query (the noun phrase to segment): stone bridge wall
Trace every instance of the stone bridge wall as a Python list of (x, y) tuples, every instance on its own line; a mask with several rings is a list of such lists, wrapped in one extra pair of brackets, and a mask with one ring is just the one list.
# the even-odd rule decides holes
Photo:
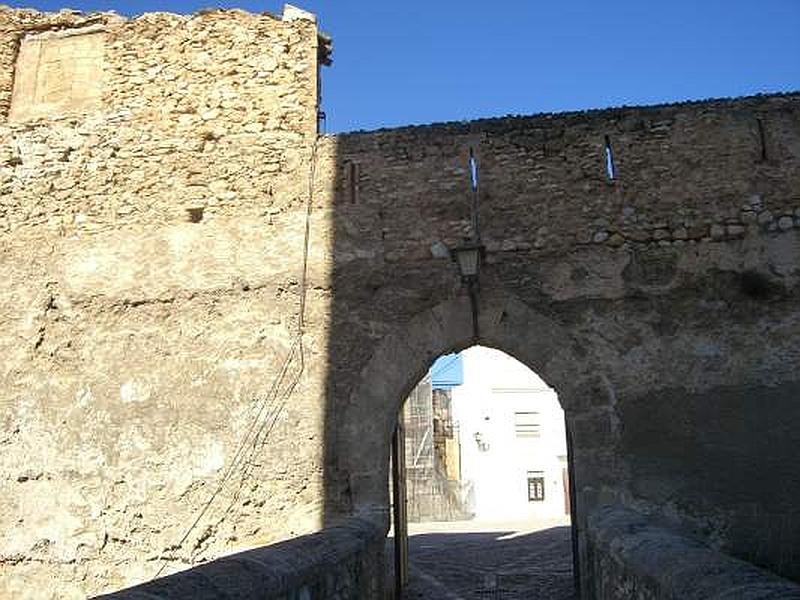
[[(470, 312), (451, 263), (431, 255), (432, 243), (456, 244), (468, 226), (467, 152), (474, 147), (481, 166), (481, 230), (488, 250), (481, 281), (479, 342), (511, 352), (557, 389), (570, 423), (581, 569), (594, 561), (587, 519), (593, 507), (612, 502), (660, 519), (713, 548), (799, 581), (796, 455), (799, 440), (800, 356), (800, 95), (789, 95), (450, 124), (316, 138), (318, 34), (311, 21), (217, 11), (191, 17), (152, 13), (135, 19), (4, 10), (0, 11), (0, 280), (1, 403), (0, 595), (78, 597), (145, 581), (169, 558), (168, 570), (313, 530), (357, 511), (371, 511), (386, 524), (388, 441), (400, 402), (437, 354), (474, 343)], [(52, 77), (11, 86), (21, 60), (81, 79), (85, 70), (100, 68), (100, 92), (74, 97)], [(60, 65), (42, 40), (53, 38), (82, 66)], [(63, 28), (91, 27), (92, 43), (67, 43)], [(606, 135), (613, 150), (616, 172), (610, 181), (605, 166)]]
[(358, 518), (350, 518), (340, 524), (312, 534), (224, 557), (206, 564), (118, 592), (102, 596), (102, 600), (166, 600), (232, 598), (239, 600), (360, 600), (366, 598), (386, 598), (384, 549), (386, 540), (382, 525)]
[(690, 600), (706, 600), (710, 598), (734, 598), (742, 600), (768, 599), (795, 600), (800, 599), (800, 586), (760, 570), (747, 563), (724, 555), (709, 548), (701, 542), (676, 532), (669, 526), (631, 511), (612, 507), (603, 507), (589, 518), (589, 533), (592, 549), (589, 567), (591, 577), (586, 583), (595, 598), (614, 600), (620, 598), (634, 600), (658, 598), (670, 598)]

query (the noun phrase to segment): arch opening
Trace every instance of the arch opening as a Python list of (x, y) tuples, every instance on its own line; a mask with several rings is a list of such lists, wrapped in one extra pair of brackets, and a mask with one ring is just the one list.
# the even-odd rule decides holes
[(336, 522), (338, 515), (357, 514), (379, 521), (388, 533), (390, 524), (389, 472), (391, 440), (402, 404), (437, 357), (477, 345), (502, 351), (538, 375), (556, 394), (564, 410), (569, 447), (568, 459), (570, 478), (571, 542), (576, 588), (581, 576), (578, 570), (583, 526), (578, 508), (581, 492), (576, 488), (571, 421), (584, 417), (586, 382), (592, 375), (591, 353), (574, 339), (569, 330), (547, 315), (537, 312), (516, 298), (501, 292), (483, 290), (479, 300), (479, 340), (473, 337), (472, 312), (468, 297), (455, 297), (424, 311), (381, 338), (359, 375), (357, 384), (351, 387), (346, 400), (336, 405), (336, 414), (328, 414), (328, 432), (334, 432), (327, 447), (326, 478), (326, 522)]
[(567, 600), (575, 597), (571, 535), (570, 483), (564, 414), (554, 390), (526, 366), (502, 351), (476, 344), (460, 352), (439, 357), (408, 396), (400, 412), (392, 442), (391, 478), (392, 526), (387, 547), (391, 575), (398, 598), (404, 589), (407, 597), (427, 597), (433, 588), (467, 597), (472, 593), (528, 598), (546, 590), (548, 597)]
[(568, 423), (579, 413), (574, 406), (591, 367), (582, 348), (562, 326), (546, 316), (538, 313), (514, 297), (500, 293), (483, 293), (479, 301), (480, 340), (472, 337), (471, 307), (467, 298), (457, 297), (444, 302), (418, 315), (381, 339), (345, 401), (329, 411), (328, 420), (336, 422), (327, 429), (334, 432), (328, 452), (342, 481), (330, 481), (328, 487), (347, 486), (344, 494), (332, 499), (328, 507), (331, 519), (337, 514), (372, 513), (387, 519), (388, 492), (385, 486), (389, 456), (389, 444), (402, 404), (438, 356), (463, 350), (477, 344), (502, 351), (526, 366), (556, 391)]

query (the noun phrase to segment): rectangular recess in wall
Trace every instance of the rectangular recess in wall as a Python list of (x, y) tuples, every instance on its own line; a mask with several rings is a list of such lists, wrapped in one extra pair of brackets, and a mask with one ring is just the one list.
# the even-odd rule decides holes
[(27, 35), (21, 41), (16, 63), (9, 120), (20, 121), (96, 109), (101, 104), (105, 42), (105, 32), (99, 25), (82, 28), (61, 30)]
[(341, 169), (340, 189), (343, 197), (348, 203), (354, 204), (359, 203), (361, 173), (360, 164), (354, 161), (348, 159), (343, 162)]
[(349, 169), (348, 176), (349, 188), (348, 192), (351, 203), (355, 204), (359, 202), (360, 164), (353, 162), (349, 162)]

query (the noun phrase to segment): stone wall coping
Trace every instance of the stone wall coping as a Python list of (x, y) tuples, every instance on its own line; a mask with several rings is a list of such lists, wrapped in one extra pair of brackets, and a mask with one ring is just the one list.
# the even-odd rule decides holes
[(684, 600), (720, 600), (724, 599), (751, 600), (779, 599), (784, 600), (800, 600), (800, 586), (744, 561), (726, 555), (674, 529), (670, 525), (619, 506), (603, 506), (593, 511), (588, 517), (588, 533), (595, 548), (618, 563), (621, 571), (658, 590), (658, 598), (672, 598)]
[(726, 108), (739, 109), (766, 110), (770, 102), (781, 103), (792, 103), (800, 99), (800, 90), (761, 93), (745, 96), (693, 99), (647, 104), (606, 106), (597, 108), (557, 111), (546, 111), (528, 114), (512, 114), (486, 117), (470, 120), (434, 122), (355, 130), (328, 134), (328, 137), (340, 140), (345, 139), (358, 139), (365, 136), (406, 134), (438, 136), (445, 135), (470, 135), (478, 137), (486, 133), (497, 134), (526, 127), (551, 125), (555, 122), (565, 126), (574, 126), (584, 122), (638, 117), (651, 119), (688, 109), (703, 108), (721, 109)]
[(195, 600), (226, 599), (253, 599), (264, 600), (292, 597), (316, 598), (308, 591), (318, 583), (335, 580), (338, 572), (347, 570), (352, 562), (376, 543), (384, 544), (385, 531), (377, 521), (354, 515), (340, 523), (317, 532), (266, 546), (229, 555), (201, 565), (129, 588), (96, 597), (105, 600), (167, 600), (191, 598)]
[(57, 11), (41, 11), (27, 7), (16, 7), (0, 4), (0, 13), (4, 12), (31, 15), (40, 15), (54, 17), (61, 16), (78, 20), (82, 19), (93, 20), (109, 18), (124, 21), (133, 21), (144, 18), (160, 15), (185, 19), (199, 18), (211, 14), (224, 14), (239, 15), (261, 19), (290, 22), (299, 20), (311, 22), (315, 24), (317, 19), (315, 14), (293, 6), (289, 4), (284, 5), (282, 14), (278, 15), (268, 11), (254, 12), (238, 8), (226, 8), (218, 7), (201, 9), (193, 12), (177, 12), (156, 10), (130, 14), (121, 14), (113, 10), (87, 11), (64, 9)]

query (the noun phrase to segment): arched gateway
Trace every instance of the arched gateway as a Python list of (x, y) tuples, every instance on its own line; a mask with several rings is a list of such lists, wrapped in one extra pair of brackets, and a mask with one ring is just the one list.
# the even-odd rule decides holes
[[(348, 403), (340, 408), (342, 426), (339, 430), (333, 451), (340, 459), (338, 465), (349, 473), (353, 484), (353, 504), (356, 509), (385, 511), (387, 504), (387, 487), (388, 449), (399, 411), (408, 394), (438, 356), (476, 344), (498, 348), (515, 357), (538, 374), (557, 391), (568, 418), (581, 414), (581, 409), (571, 409), (570, 399), (575, 392), (575, 382), (593, 370), (577, 353), (577, 343), (567, 329), (508, 294), (488, 292), (481, 295), (479, 306), (479, 338), (473, 336), (472, 313), (469, 299), (463, 296), (446, 301), (417, 315), (409, 322), (382, 339), (365, 367)], [(592, 444), (611, 447), (610, 439), (592, 440)], [(598, 402), (598, 406), (608, 406), (608, 395)]]
[[(397, 330), (382, 338), (361, 374), (359, 381), (348, 402), (341, 407), (340, 423), (329, 451), (338, 458), (338, 468), (350, 475), (352, 510), (358, 514), (371, 514), (387, 524), (388, 510), (387, 479), (391, 438), (404, 402), (412, 389), (438, 356), (478, 344), (503, 350), (536, 372), (557, 391), (567, 420), (567, 428), (574, 417), (592, 419), (592, 409), (613, 410), (606, 393), (594, 403), (581, 403), (573, 410), (569, 403), (578, 391), (574, 383), (594, 372), (590, 364), (580, 358), (587, 354), (566, 328), (547, 316), (537, 312), (516, 298), (501, 292), (483, 291), (477, 304), (477, 337), (471, 300), (464, 295), (452, 298), (415, 316)], [(614, 432), (601, 430), (597, 439), (580, 439), (581, 448), (610, 451), (614, 446)], [(577, 550), (580, 528), (575, 527), (573, 538)], [(591, 491), (593, 481), (584, 481), (586, 493)]]

